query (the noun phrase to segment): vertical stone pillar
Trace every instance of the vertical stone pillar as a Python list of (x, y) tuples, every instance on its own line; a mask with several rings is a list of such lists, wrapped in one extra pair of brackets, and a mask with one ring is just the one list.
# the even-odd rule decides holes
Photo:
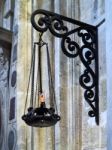
[[(61, 51), (60, 46), (60, 39), (58, 38), (54, 38), (54, 44), (53, 42), (54, 46), (54, 48), (55, 54), (54, 52), (55, 56), (54, 54), (55, 58), (54, 60), (55, 62), (55, 68), (54, 66), (55, 70), (54, 72), (55, 74), (55, 87), (56, 99), (58, 110), (59, 115), (61, 110), (60, 103), (60, 85), (61, 87), (60, 82), (60, 72), (59, 74), (60, 70), (60, 49)], [(54, 146), (55, 150), (57, 150), (61, 149), (60, 138), (61, 140), (60, 133), (61, 132), (60, 125), (60, 121), (55, 127), (54, 137), (55, 141), (55, 145)], [(54, 11), (55, 13), (59, 13), (60, 15), (60, 0), (55, 0), (54, 3)]]
[[(49, 149), (50, 150), (54, 149), (55, 146), (54, 141), (54, 127), (50, 127), (48, 128), (34, 128), (32, 132), (32, 137), (36, 138), (37, 140), (37, 142), (34, 138), (34, 142), (32, 141), (34, 144), (34, 149), (40, 149), (41, 147), (41, 150)], [(49, 104), (50, 100), (49, 97), (48, 78), (48, 74), (47, 59), (46, 50), (45, 46), (43, 47), (42, 48), (42, 75), (43, 91), (45, 95), (47, 108), (48, 106), (49, 108)], [(52, 35), (48, 32), (42, 35), (44, 36), (42, 37), (43, 41), (47, 42), (48, 44), (49, 49), (50, 57), (51, 66), (53, 74), (54, 76), (54, 50), (52, 45), (53, 41), (53, 39)], [(54, 5), (53, 3), (54, 2), (50, 0), (46, 2), (45, 0), (40, 0), (42, 1), (34, 1), (33, 8), (32, 12), (38, 9), (44, 9), (50, 11), (52, 10)], [(37, 42), (39, 38), (39, 32), (34, 29), (33, 32), (33, 42)]]
[(16, 1), (15, 8), (15, 14), (16, 18), (15, 19), (17, 22), (16, 26), (18, 30), (16, 34), (17, 42), (17, 56), (16, 67), (17, 73), (17, 89), (16, 102), (17, 108), (16, 106), (17, 124), (17, 149), (19, 150), (23, 150), (28, 149), (26, 150), (31, 150), (31, 127), (27, 126), (21, 118), (24, 113), (25, 102), (26, 98), (26, 94), (28, 82), (29, 72), (30, 68), (31, 56), (31, 25), (30, 21), (31, 11), (31, 1), (23, 0), (25, 1), (21, 0), (20, 1)]
[(111, 70), (112, 66), (112, 26), (111, 28), (112, 21), (112, 17), (111, 19), (112, 13), (112, 1), (110, 0), (109, 0), (107, 4), (107, 2), (105, 3), (106, 5), (105, 9), (106, 7), (106, 53), (107, 69), (107, 109), (108, 107), (107, 112), (107, 149), (110, 150), (112, 149), (112, 68)]

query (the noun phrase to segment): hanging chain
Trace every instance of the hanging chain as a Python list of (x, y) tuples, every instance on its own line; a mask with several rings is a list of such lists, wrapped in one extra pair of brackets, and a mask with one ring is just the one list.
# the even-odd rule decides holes
[(48, 48), (48, 44), (46, 44), (47, 54), (47, 58), (48, 70), (49, 84), (49, 89), (51, 101), (52, 99), (57, 113), (58, 114), (57, 106), (56, 102), (55, 93), (54, 85), (52, 75), (51, 68), (50, 57)]
[(38, 54), (39, 58), (38, 56), (39, 62), (38, 60), (39, 64), (39, 89), (40, 91), (38, 92), (42, 93), (43, 92), (42, 87), (42, 75), (41, 62), (41, 49), (43, 45), (42, 36), (43, 33), (42, 32), (39, 36), (39, 40), (38, 49)]
[(33, 63), (34, 59), (33, 61), (34, 54), (34, 50), (32, 53), (31, 60), (30, 73), (29, 74), (28, 85), (27, 90), (25, 103), (24, 114), (25, 114), (26, 107), (28, 99), (28, 94), (30, 83), (32, 71)]
[(31, 93), (30, 102), (30, 106), (34, 107), (33, 106), (34, 96), (34, 89), (35, 75), (35, 52), (36, 46), (34, 42), (33, 54), (34, 53), (33, 57), (33, 61), (32, 72), (32, 78), (31, 89)]

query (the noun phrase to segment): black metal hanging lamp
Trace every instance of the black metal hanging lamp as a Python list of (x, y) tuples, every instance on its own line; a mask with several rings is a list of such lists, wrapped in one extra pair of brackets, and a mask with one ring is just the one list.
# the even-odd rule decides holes
[[(79, 79), (79, 83), (84, 90), (84, 98), (89, 105), (90, 106), (90, 110), (88, 111), (88, 115), (95, 118), (96, 124), (99, 125), (99, 86), (98, 55), (98, 31), (97, 26), (93, 26), (73, 19), (64, 16), (51, 12), (44, 10), (37, 10), (32, 13), (31, 20), (32, 25), (35, 29), (37, 31), (41, 33), (41, 35), (48, 30), (56, 37), (61, 38), (61, 48), (63, 52), (67, 57), (72, 58), (79, 57), (84, 67), (84, 72), (80, 75)], [(42, 88), (41, 79), (41, 72), (40, 70), (39, 76), (39, 80), (40, 93), (38, 97), (40, 97), (40, 103), (39, 107), (35, 108), (35, 109), (31, 107), (28, 109), (28, 113), (21, 118), (29, 125), (32, 126), (41, 127), (45, 127), (50, 126), (56, 124), (56, 122), (60, 120), (60, 117), (57, 112), (55, 114), (55, 107), (47, 109), (45, 104), (44, 99)], [(38, 45), (39, 53), (39, 54), (40, 55), (40, 50), (43, 45), (47, 45), (46, 43), (42, 41), (41, 36), (39, 42), (34, 44), (34, 52), (35, 50), (35, 46)], [(50, 70), (52, 69), (49, 69), (50, 83), (49, 85), (52, 87), (53, 84)], [(74, 40), (72, 40), (71, 35), (75, 35), (77, 37), (80, 42), (76, 42), (74, 38)], [(74, 25), (73, 29), (69, 29), (66, 24), (67, 23), (72, 24), (72, 26)], [(34, 73), (33, 73), (32, 80), (32, 86), (31, 88), (33, 92), (34, 90), (33, 79)], [(35, 57), (35, 52), (32, 57), (32, 64), (33, 64)], [(33, 66), (31, 70), (31, 72), (34, 72), (34, 65), (31, 66)], [(49, 57), (48, 50), (47, 52), (47, 59)], [(50, 64), (48, 59), (48, 64), (50, 68)], [(41, 66), (38, 62), (39, 66), (38, 66), (41, 70), (40, 66)], [(42, 58), (39, 56), (39, 61)], [(54, 89), (55, 88), (50, 88), (53, 89), (53, 93), (54, 93)], [(32, 95), (32, 102), (33, 100), (33, 93)], [(55, 97), (53, 100), (55, 101)]]
[[(24, 114), (22, 117), (26, 124), (33, 127), (47, 127), (55, 125), (60, 119), (60, 116), (58, 115), (56, 103), (55, 96), (54, 85), (51, 73), (50, 57), (49, 54), (48, 44), (43, 41), (42, 39), (42, 35), (44, 33), (39, 34), (39, 42), (35, 43), (34, 44), (34, 48), (32, 54), (31, 66), (29, 80), (28, 88), (27, 92), (26, 103), (27, 105), (27, 102), (30, 84), (31, 82), (31, 89), (30, 102), (30, 106), (27, 110), (29, 111), (25, 114), (25, 112), (24, 110)], [(42, 52), (42, 48), (43, 46), (46, 50), (46, 55), (47, 61), (48, 75), (49, 89), (48, 87), (49, 93), (49, 101), (52, 101), (52, 107), (48, 108), (46, 107), (45, 96), (43, 91), (42, 76), (42, 63), (41, 56)], [(35, 68), (36, 64), (38, 67), (38, 69)], [(38, 53), (36, 48), (36, 47), (38, 47)], [(34, 58), (37, 56), (38, 59)], [(26, 104), (25, 106), (25, 110), (26, 110)]]

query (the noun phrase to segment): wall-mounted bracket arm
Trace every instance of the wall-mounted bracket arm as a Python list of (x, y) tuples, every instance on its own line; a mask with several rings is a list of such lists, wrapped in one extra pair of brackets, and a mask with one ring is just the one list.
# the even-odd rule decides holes
[[(96, 124), (98, 125), (99, 123), (99, 102), (98, 75), (98, 34), (97, 27), (78, 21), (61, 15), (51, 12), (44, 10), (37, 10), (32, 13), (31, 20), (32, 25), (37, 31), (45, 33), (48, 29), (55, 37), (61, 38), (61, 47), (63, 52), (67, 57), (72, 58), (79, 57), (84, 67), (84, 71), (83, 72), (80, 76), (79, 78), (79, 82), (81, 86), (84, 90), (84, 99), (86, 100), (90, 107), (88, 114), (91, 117), (95, 117)], [(67, 24), (72, 24), (73, 28), (74, 29), (69, 29), (69, 27), (67, 27)], [(71, 35), (74, 35), (74, 41)], [(79, 38), (78, 39), (78, 40), (75, 39)]]

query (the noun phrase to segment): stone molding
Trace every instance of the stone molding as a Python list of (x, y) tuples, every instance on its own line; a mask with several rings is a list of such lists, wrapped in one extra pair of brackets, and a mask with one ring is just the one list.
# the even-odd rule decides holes
[(0, 28), (0, 45), (6, 48), (11, 48), (12, 42), (12, 32), (8, 30), (1, 27)]

